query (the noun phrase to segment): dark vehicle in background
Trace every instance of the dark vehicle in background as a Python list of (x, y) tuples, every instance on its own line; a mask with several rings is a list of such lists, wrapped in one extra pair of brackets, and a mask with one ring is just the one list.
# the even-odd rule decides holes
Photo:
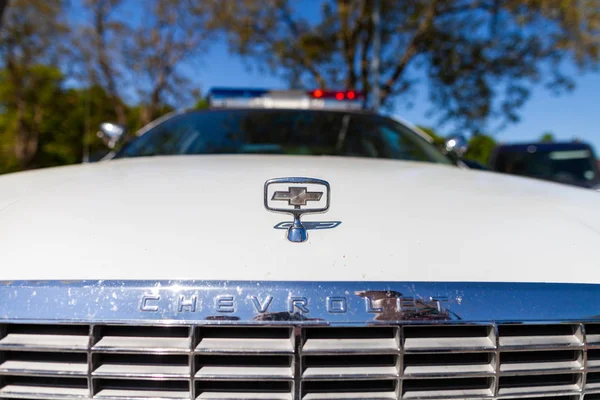
[(558, 142), (556, 143), (529, 143), (505, 145), (498, 146), (492, 155), (490, 162), (490, 169), (499, 172), (548, 180), (588, 188), (600, 189), (600, 176), (596, 157), (591, 146), (581, 142)]

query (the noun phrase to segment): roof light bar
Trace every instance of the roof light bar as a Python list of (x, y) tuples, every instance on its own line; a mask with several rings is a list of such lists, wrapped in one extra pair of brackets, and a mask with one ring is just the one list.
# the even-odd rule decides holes
[(361, 109), (364, 96), (362, 92), (352, 91), (333, 91), (321, 89), (316, 89), (311, 91), (293, 90), (272, 90), (253, 88), (224, 88), (220, 87), (211, 89), (209, 93), (209, 100), (212, 107), (225, 108), (282, 108), (305, 109)]

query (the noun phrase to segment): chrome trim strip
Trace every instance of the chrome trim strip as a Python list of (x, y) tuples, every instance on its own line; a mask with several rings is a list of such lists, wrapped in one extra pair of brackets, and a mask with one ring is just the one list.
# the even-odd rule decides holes
[(137, 322), (160, 324), (204, 324), (344, 325), (388, 323), (476, 323), (596, 321), (600, 320), (600, 286), (588, 284), (440, 282), (312, 282), (218, 281), (13, 281), (0, 283), (0, 322), (63, 322), (126, 323)]

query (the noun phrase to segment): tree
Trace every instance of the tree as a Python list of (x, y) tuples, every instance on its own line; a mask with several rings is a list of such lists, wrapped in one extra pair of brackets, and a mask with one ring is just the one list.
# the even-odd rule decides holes
[[(584, 72), (598, 66), (600, 47), (597, 35), (600, 24), (600, 11), (595, 0), (415, 0), (411, 1), (381, 0), (381, 81), (374, 83), (379, 86), (382, 103), (389, 105), (393, 99), (401, 99), (423, 81), (428, 83), (432, 112), (437, 115), (439, 122), (453, 121), (457, 128), (477, 132), (484, 131), (488, 119), (498, 119), (505, 123), (518, 121), (518, 110), (527, 99), (533, 84), (543, 82), (556, 91), (572, 88), (573, 82), (563, 70), (564, 65), (573, 64)], [(205, 0), (211, 7), (214, 17), (212, 27), (225, 33), (233, 51), (288, 79), (292, 86), (358, 89), (370, 93), (373, 82), (370, 67), (375, 30), (372, 17), (374, 0), (329, 0), (323, 2), (320, 20), (314, 21), (299, 16), (294, 9), (299, 3), (283, 0)]]
[(545, 143), (551, 143), (555, 141), (555, 138), (553, 133), (551, 132), (544, 132), (540, 138), (540, 142)]
[(4, 122), (6, 126), (3, 136), (2, 146), (6, 152), (7, 142), (12, 143), (12, 148), (20, 169), (27, 169), (33, 166), (43, 132), (44, 119), (50, 114), (48, 106), (52, 106), (53, 97), (61, 90), (62, 73), (51, 65), (57, 65), (63, 52), (64, 39), (68, 29), (62, 19), (64, 4), (62, 0), (50, 0), (42, 2), (22, 0), (14, 0), (6, 11), (4, 27), (0, 31), (0, 67), (2, 71), (1, 106)]

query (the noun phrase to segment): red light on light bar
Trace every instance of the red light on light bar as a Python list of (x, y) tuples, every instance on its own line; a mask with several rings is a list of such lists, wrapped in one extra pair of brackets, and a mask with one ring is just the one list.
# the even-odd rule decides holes
[(353, 101), (359, 100), (363, 98), (362, 92), (358, 91), (351, 90), (347, 91), (333, 91), (321, 89), (315, 89), (315, 90), (307, 92), (307, 96), (308, 95), (315, 99), (332, 100), (334, 99), (338, 101), (348, 100)]

